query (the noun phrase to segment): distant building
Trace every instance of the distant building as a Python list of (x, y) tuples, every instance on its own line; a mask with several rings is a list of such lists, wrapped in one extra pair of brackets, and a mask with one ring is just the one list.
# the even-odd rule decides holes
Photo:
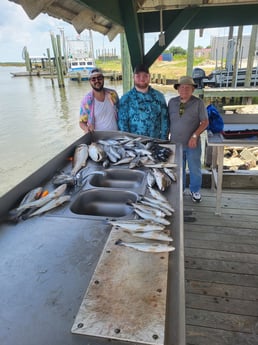
[[(223, 36), (221, 37), (211, 37), (211, 59), (214, 60), (218, 60), (225, 59), (227, 55), (228, 48), (228, 44), (233, 50), (233, 55), (235, 55), (235, 52), (237, 40), (237, 36), (234, 36), (231, 41), (230, 43), (227, 36)], [(250, 42), (250, 36), (242, 36), (242, 45), (239, 51), (240, 55), (239, 57), (240, 61), (243, 59), (247, 59), (248, 57), (249, 48)], [(258, 39), (257, 37), (256, 47), (257, 45), (257, 51), (258, 49)]]
[(118, 60), (119, 57), (118, 56), (116, 52), (116, 49), (110, 48), (112, 49), (105, 49), (99, 50), (101, 49), (96, 50), (96, 58), (102, 61), (105, 61)]
[(194, 57), (198, 58), (203, 57), (209, 59), (211, 54), (211, 48), (199, 48), (201, 49), (195, 48), (194, 51)]

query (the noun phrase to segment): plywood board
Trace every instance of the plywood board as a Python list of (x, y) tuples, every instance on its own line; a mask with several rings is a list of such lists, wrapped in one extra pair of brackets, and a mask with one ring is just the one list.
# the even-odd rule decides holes
[(72, 333), (133, 342), (135, 344), (153, 344), (164, 345), (167, 283), (168, 257), (168, 253), (149, 253), (137, 251), (131, 248), (116, 245), (115, 242), (119, 239), (126, 241), (132, 241), (132, 237), (120, 229), (113, 227), (110, 234), (84, 298), (72, 328)]

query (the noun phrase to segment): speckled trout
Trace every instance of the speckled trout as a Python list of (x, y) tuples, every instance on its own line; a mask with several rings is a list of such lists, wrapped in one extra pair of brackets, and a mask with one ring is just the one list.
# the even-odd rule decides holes
[(120, 239), (115, 242), (116, 245), (118, 245), (132, 248), (139, 251), (146, 252), (156, 253), (169, 252), (173, 251), (176, 249), (174, 247), (165, 243), (158, 243), (130, 242), (125, 242)]

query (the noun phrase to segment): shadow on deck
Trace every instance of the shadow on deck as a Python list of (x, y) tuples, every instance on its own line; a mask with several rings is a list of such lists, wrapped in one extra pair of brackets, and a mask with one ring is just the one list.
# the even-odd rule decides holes
[(258, 190), (223, 190), (222, 199), (222, 216), (215, 215), (215, 207), (216, 197), (215, 193), (208, 189), (202, 189), (203, 200), (199, 205), (192, 202), (190, 196), (184, 196), (185, 275), (186, 293), (186, 345), (258, 345), (258, 219), (257, 215), (258, 205)]

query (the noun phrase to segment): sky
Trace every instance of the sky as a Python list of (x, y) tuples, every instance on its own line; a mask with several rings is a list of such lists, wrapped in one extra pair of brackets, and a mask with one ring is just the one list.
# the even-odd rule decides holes
[[(46, 49), (49, 48), (52, 56), (52, 46), (50, 32), (56, 35), (61, 35), (61, 28), (64, 32), (64, 36), (68, 39), (76, 39), (78, 34), (72, 25), (61, 20), (56, 19), (45, 14), (41, 14), (32, 20), (27, 15), (21, 6), (7, 0), (1, 0), (0, 11), (1, 9), (0, 26), (0, 62), (23, 62), (22, 51), (25, 45), (26, 46), (30, 56), (41, 56), (46, 53)], [(120, 39), (119, 34), (111, 43), (107, 37), (99, 33), (93, 31), (93, 40), (94, 54), (98, 51), (102, 52), (103, 50), (116, 52), (117, 55), (120, 56)], [(211, 44), (211, 38), (214, 36), (227, 36), (229, 28), (204, 29), (203, 37), (199, 37), (199, 31), (196, 29), (195, 40), (195, 46), (201, 46), (205, 48)], [(188, 31), (182, 31), (169, 46), (179, 46), (186, 49), (188, 42)], [(158, 33), (145, 35), (145, 50), (148, 51), (158, 39)], [(89, 34), (85, 30), (80, 36), (82, 38)], [(244, 30), (244, 35), (246, 30), (248, 31), (248, 26)]]

